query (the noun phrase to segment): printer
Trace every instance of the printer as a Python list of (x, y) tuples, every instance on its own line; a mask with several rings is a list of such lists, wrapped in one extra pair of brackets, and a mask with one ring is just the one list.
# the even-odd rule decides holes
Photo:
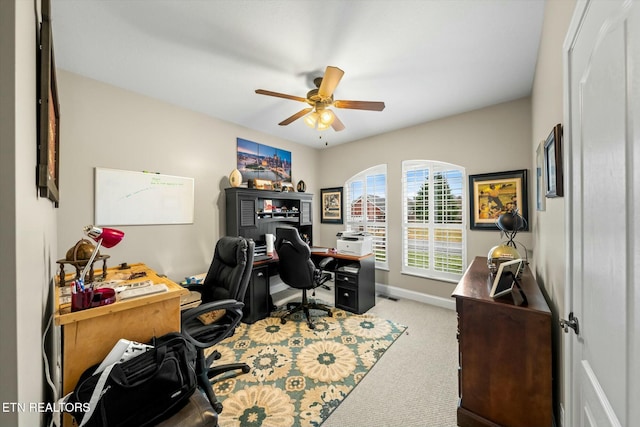
[(369, 254), (372, 252), (372, 237), (369, 233), (357, 231), (342, 231), (337, 234), (337, 244), (336, 248), (338, 253), (340, 254), (356, 256), (361, 256)]

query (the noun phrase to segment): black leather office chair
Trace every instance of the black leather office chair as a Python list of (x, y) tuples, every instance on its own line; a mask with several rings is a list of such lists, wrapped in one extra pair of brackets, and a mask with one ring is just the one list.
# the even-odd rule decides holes
[(293, 227), (277, 227), (275, 249), (278, 255), (279, 261), (278, 266), (280, 277), (285, 284), (303, 290), (302, 302), (290, 309), (281, 319), (282, 324), (286, 323), (286, 317), (298, 311), (303, 311), (306, 316), (309, 329), (315, 329), (310, 316), (310, 309), (314, 309), (326, 311), (328, 315), (332, 317), (332, 308), (323, 304), (310, 303), (307, 296), (307, 291), (322, 285), (332, 276), (323, 270), (334, 260), (330, 257), (323, 258), (317, 267), (310, 258), (311, 252), (310, 248), (301, 238), (297, 229)]
[(251, 275), (254, 255), (254, 241), (241, 237), (223, 237), (217, 242), (213, 259), (207, 274), (202, 284), (188, 286), (189, 290), (201, 292), (202, 304), (182, 312), (181, 333), (197, 347), (196, 371), (199, 386), (206, 394), (211, 404), (218, 414), (222, 411), (222, 404), (218, 402), (212, 389), (210, 379), (222, 373), (233, 370), (240, 370), (244, 373), (248, 373), (250, 369), (246, 363), (239, 363), (210, 367), (212, 361), (220, 359), (220, 353), (214, 351), (209, 357), (205, 357), (204, 350), (213, 346), (233, 334), (243, 315), (244, 298)]

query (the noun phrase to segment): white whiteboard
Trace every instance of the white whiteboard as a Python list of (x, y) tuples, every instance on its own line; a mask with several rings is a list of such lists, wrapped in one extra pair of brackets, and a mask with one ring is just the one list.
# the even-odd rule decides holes
[(95, 224), (100, 226), (109, 225), (192, 224), (194, 217), (194, 179), (153, 173), (101, 168), (95, 168)]

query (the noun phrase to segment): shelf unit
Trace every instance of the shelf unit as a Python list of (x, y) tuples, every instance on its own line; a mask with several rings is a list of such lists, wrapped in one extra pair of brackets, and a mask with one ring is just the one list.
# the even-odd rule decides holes
[[(241, 236), (252, 239), (257, 242), (263, 242), (265, 234), (274, 234), (277, 227), (281, 225), (294, 226), (311, 242), (312, 236), (312, 202), (313, 194), (297, 192), (280, 192), (236, 187), (225, 189), (226, 205), (226, 234), (232, 236)], [(265, 210), (266, 206), (271, 206), (271, 212)]]

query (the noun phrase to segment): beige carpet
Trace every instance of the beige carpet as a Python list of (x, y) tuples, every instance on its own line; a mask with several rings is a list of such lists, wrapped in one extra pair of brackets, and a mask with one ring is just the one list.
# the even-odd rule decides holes
[(457, 382), (457, 319), (455, 311), (406, 300), (395, 301), (379, 298), (370, 313), (408, 326), (407, 330), (394, 344), (341, 405), (331, 414), (321, 427), (399, 426), (410, 427), (455, 427), (458, 397)]
[[(455, 311), (403, 299), (396, 301), (377, 297), (375, 306), (369, 313), (407, 326), (407, 330), (395, 342), (355, 388), (322, 425), (322, 427), (397, 427), (456, 427), (456, 412), (458, 399), (457, 378), (457, 317)], [(318, 298), (332, 301), (332, 291), (318, 291)]]

